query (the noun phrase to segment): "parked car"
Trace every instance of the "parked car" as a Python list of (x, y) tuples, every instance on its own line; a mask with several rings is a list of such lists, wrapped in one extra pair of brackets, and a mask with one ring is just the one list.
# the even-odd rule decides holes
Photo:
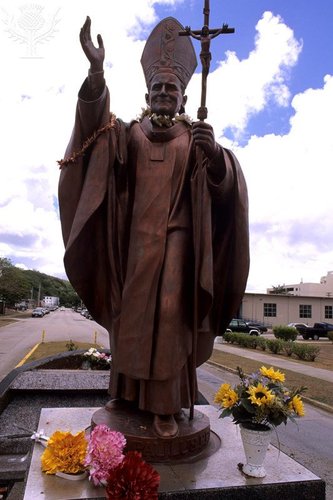
[(261, 332), (259, 333), (263, 333), (267, 332), (268, 328), (262, 323), (253, 321), (246, 321), (247, 325), (252, 329), (257, 329)]
[(293, 322), (286, 325), (289, 327), (295, 328), (300, 334), (301, 332), (299, 331), (303, 329), (309, 328), (309, 325), (308, 325), (304, 323)]
[(31, 315), (33, 317), (43, 317), (45, 313), (44, 312), (44, 308), (40, 307), (36, 307), (38, 308), (33, 309)]
[(80, 314), (86, 318), (89, 319), (93, 319), (90, 313), (87, 309), (82, 309), (81, 313)]
[(317, 322), (319, 323), (315, 323), (313, 327), (311, 327), (307, 326), (306, 328), (302, 327), (303, 328), (298, 328), (299, 333), (301, 334), (304, 340), (312, 339), (315, 340), (319, 340), (320, 337), (327, 337), (329, 331), (333, 331), (333, 324), (331, 324), (324, 322)]
[(260, 329), (257, 327), (253, 327), (248, 325), (247, 322), (242, 319), (232, 319), (228, 326), (228, 327), (225, 332), (234, 332), (247, 333), (251, 335), (256, 335), (257, 337), (260, 333)]
[(24, 304), (20, 304), (16, 305), (16, 310), (19, 311), (25, 311), (27, 310), (27, 306)]

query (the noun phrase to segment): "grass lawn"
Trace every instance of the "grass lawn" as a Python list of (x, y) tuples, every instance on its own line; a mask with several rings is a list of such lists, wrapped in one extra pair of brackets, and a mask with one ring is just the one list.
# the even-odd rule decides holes
[[(69, 351), (67, 344), (68, 345), (70, 341), (68, 339), (67, 341), (49, 342), (39, 344), (37, 348), (25, 362), (26, 363), (37, 360), (60, 353)], [(94, 347), (103, 349), (105, 346), (95, 345), (91, 343), (78, 342), (74, 342), (75, 346), (75, 349), (84, 349), (88, 350), (89, 348)]]
[(5, 315), (0, 314), (0, 327), (6, 326), (11, 323), (16, 322), (20, 319), (25, 319), (23, 318), (31, 317), (31, 310), (25, 311), (13, 311), (15, 310), (8, 312), (7, 311)]

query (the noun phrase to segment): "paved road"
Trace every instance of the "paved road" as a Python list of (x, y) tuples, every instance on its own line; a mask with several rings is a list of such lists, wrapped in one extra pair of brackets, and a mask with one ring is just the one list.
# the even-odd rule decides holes
[(62, 311), (59, 309), (46, 315), (42, 318), (32, 318), (22, 319), (16, 322), (0, 328), (0, 381), (7, 375), (36, 344), (42, 340), (42, 332), (45, 331), (45, 341), (69, 340), (94, 343), (95, 331), (97, 332), (97, 344), (107, 348), (109, 347), (109, 337), (107, 331), (95, 322), (87, 319), (69, 309)]

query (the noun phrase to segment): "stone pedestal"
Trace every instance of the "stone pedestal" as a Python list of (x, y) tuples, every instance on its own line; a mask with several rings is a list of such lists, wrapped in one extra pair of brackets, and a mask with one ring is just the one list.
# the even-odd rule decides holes
[[(153, 428), (153, 416), (150, 412), (138, 411), (136, 407), (124, 401), (112, 401), (105, 406), (107, 407), (97, 410), (92, 417), (92, 427), (102, 424), (107, 425), (110, 429), (118, 431), (124, 434), (127, 442), (126, 449), (128, 451), (135, 450), (141, 452), (144, 460), (153, 463), (166, 463), (170, 464), (179, 462), (188, 459), (198, 459), (212, 452), (212, 447), (206, 450), (211, 437), (209, 418), (203, 413), (198, 410), (194, 410), (194, 418), (189, 420), (189, 410), (184, 410), (182, 416), (178, 421), (179, 431), (177, 436), (171, 439), (162, 439), (155, 435)], [(220, 441), (217, 435), (212, 436), (213, 446), (213, 450), (216, 451), (220, 445)]]
[[(171, 464), (152, 464), (160, 475), (159, 500), (216, 500), (222, 498), (228, 500), (248, 500), (249, 498), (277, 500), (284, 498), (302, 498), (302, 500), (325, 500), (325, 483), (308, 470), (271, 445), (268, 450), (265, 461), (265, 466), (267, 474), (265, 478), (249, 478), (241, 472), (239, 465), (245, 461), (244, 453), (238, 427), (232, 423), (230, 419), (218, 419), (218, 410), (210, 405), (195, 407), (210, 419), (211, 437), (207, 450), (213, 441), (212, 436), (218, 435), (222, 445), (206, 455), (193, 460), (186, 460)], [(24, 500), (48, 500), (105, 499), (103, 488), (94, 488), (88, 480), (73, 482), (41, 472), (40, 457), (44, 448), (39, 444), (35, 444), (25, 490)], [(38, 430), (44, 429), (45, 434), (50, 435), (56, 430), (68, 430), (74, 433), (88, 427), (97, 408), (44, 408), (41, 413)]]

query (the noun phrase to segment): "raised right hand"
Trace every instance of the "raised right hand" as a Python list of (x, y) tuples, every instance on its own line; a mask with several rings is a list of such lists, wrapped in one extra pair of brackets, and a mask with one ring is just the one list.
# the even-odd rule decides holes
[(105, 54), (105, 52), (102, 38), (100, 34), (97, 35), (98, 48), (94, 46), (91, 37), (91, 20), (89, 16), (87, 16), (86, 20), (80, 31), (80, 42), (83, 50), (90, 63), (91, 66), (90, 69), (92, 73), (104, 70), (103, 69), (103, 65)]

